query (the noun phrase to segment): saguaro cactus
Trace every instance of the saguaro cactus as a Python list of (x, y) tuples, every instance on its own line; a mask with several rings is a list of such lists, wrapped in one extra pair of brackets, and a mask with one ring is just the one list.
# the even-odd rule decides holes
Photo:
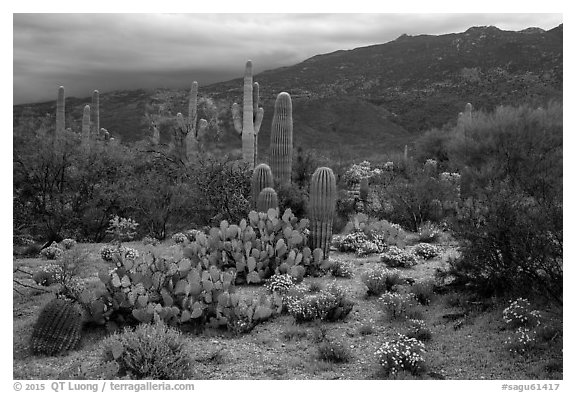
[[(197, 120), (197, 105), (198, 85), (197, 81), (192, 82), (189, 98), (188, 113), (188, 117), (186, 120), (181, 113), (177, 113), (178, 128), (175, 133), (180, 135), (175, 135), (175, 140), (174, 142), (177, 153), (181, 159), (189, 161), (193, 159), (194, 155), (198, 153), (198, 145), (199, 141), (207, 127), (208, 123), (205, 119)], [(156, 140), (156, 134), (152, 139)]]
[(277, 97), (275, 104), (270, 143), (270, 165), (274, 177), (278, 180), (280, 185), (291, 184), (293, 144), (293, 130), (292, 107), (292, 103), (290, 95), (285, 92), (281, 92)]
[(312, 249), (322, 248), (324, 260), (328, 258), (332, 234), (332, 226), (335, 210), (337, 195), (336, 182), (334, 174), (330, 168), (324, 167), (319, 167), (311, 177), (309, 206), (310, 212), (310, 219), (311, 241)]
[(56, 137), (63, 135), (65, 131), (65, 91), (63, 86), (60, 86), (58, 90), (57, 102), (56, 117)]
[(261, 191), (265, 188), (269, 187), (273, 187), (273, 177), (271, 169), (266, 163), (262, 163), (255, 167), (253, 172), (251, 184), (252, 194), (252, 203), (254, 207), (256, 207), (259, 195)]
[(278, 199), (277, 194), (273, 188), (269, 187), (262, 189), (258, 196), (257, 203), (257, 211), (262, 212), (267, 212), (270, 208), (277, 209), (278, 207)]
[(91, 108), (89, 105), (85, 105), (83, 113), (82, 127), (81, 142), (82, 147), (86, 150), (89, 150), (90, 146), (91, 136), (91, 131), (90, 114)]
[[(259, 132), (263, 116), (263, 108), (257, 108), (258, 102), (254, 103), (254, 92), (255, 88), (253, 83), (252, 68), (252, 62), (249, 60), (246, 64), (244, 80), (243, 101), (243, 108), (242, 115), (240, 115), (240, 109), (238, 104), (234, 103), (232, 107), (232, 112), (235, 130), (242, 136), (242, 148), (243, 160), (248, 164), (250, 169), (253, 169), (255, 165), (257, 145), (255, 145), (256, 141), (256, 136)], [(256, 89), (259, 97), (259, 85)]]
[(92, 104), (91, 108), (93, 116), (92, 117), (92, 126), (90, 139), (97, 139), (98, 133), (100, 129), (99, 108), (99, 91), (94, 89), (92, 96)]

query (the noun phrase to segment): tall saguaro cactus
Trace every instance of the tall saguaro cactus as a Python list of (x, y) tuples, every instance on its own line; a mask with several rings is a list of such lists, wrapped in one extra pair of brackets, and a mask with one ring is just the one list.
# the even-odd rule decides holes
[(87, 151), (88, 151), (90, 147), (91, 137), (91, 131), (90, 114), (91, 108), (89, 105), (85, 105), (83, 113), (82, 127), (81, 142), (82, 147)]
[(273, 187), (273, 177), (271, 169), (267, 164), (261, 163), (254, 169), (251, 182), (252, 198), (252, 203), (254, 207), (257, 205), (258, 197), (260, 193), (264, 188)]
[(93, 121), (92, 126), (91, 132), (90, 139), (97, 139), (99, 132), (100, 128), (99, 107), (99, 90), (94, 90), (92, 94), (92, 102), (91, 109), (93, 113), (92, 120)]
[(292, 164), (293, 142), (292, 102), (290, 95), (285, 92), (281, 92), (277, 97), (275, 104), (270, 143), (270, 165), (274, 177), (278, 180), (281, 185), (291, 184)]
[[(246, 64), (244, 80), (243, 99), (243, 105), (242, 116), (240, 113), (240, 106), (235, 102), (232, 107), (232, 114), (235, 128), (242, 138), (242, 148), (243, 160), (248, 164), (250, 169), (253, 169), (255, 165), (257, 146), (256, 145), (256, 137), (260, 129), (263, 117), (263, 108), (258, 108), (259, 92), (259, 86), (255, 86), (253, 82), (252, 69), (252, 63), (249, 59)], [(257, 101), (254, 100), (254, 91), (257, 90)]]
[(337, 195), (336, 182), (334, 174), (330, 168), (324, 167), (319, 167), (312, 175), (310, 187), (310, 197), (309, 201), (311, 240), (312, 249), (322, 248), (324, 260), (328, 258), (332, 234), (332, 227), (335, 211)]
[[(208, 124), (205, 119), (197, 119), (198, 115), (197, 106), (198, 85), (197, 81), (192, 82), (189, 98), (188, 113), (188, 117), (186, 120), (181, 113), (177, 113), (178, 128), (176, 131), (175, 140), (174, 142), (177, 153), (181, 159), (189, 161), (193, 159), (194, 155), (198, 153), (200, 139), (204, 133)], [(154, 140), (156, 140), (156, 135), (154, 135)]]
[(59, 137), (63, 135), (65, 131), (65, 91), (63, 86), (60, 86), (58, 90), (57, 102), (56, 117), (56, 137)]

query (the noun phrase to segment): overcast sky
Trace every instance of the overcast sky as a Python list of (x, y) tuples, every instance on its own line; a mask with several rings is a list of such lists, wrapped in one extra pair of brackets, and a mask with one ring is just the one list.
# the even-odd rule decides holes
[(13, 14), (13, 104), (55, 100), (58, 86), (65, 86), (67, 96), (88, 97), (95, 88), (103, 92), (120, 89), (167, 87), (187, 87), (192, 80), (197, 80), (201, 86), (242, 76), (246, 59), (253, 59), (255, 73), (279, 67), (292, 65), (317, 54), (388, 42), (405, 33), (410, 35), (461, 32), (472, 26), (493, 25), (504, 30), (519, 30), (529, 27), (552, 28), (562, 23), (562, 14), (371, 14)]

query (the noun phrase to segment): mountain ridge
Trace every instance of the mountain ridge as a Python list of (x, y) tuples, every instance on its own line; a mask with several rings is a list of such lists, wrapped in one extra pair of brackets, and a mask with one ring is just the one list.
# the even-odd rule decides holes
[[(359, 152), (372, 152), (386, 148), (398, 148), (412, 141), (425, 130), (454, 121), (466, 102), (472, 102), (475, 108), (489, 110), (498, 105), (526, 103), (540, 105), (551, 99), (562, 100), (563, 64), (563, 24), (551, 29), (528, 28), (517, 32), (502, 30), (493, 26), (473, 26), (463, 32), (438, 35), (404, 35), (385, 43), (315, 55), (297, 64), (260, 72), (253, 77), (260, 83), (265, 115), (262, 144), (267, 141), (276, 95), (282, 91), (290, 92), (294, 102), (295, 143), (305, 146), (324, 141), (327, 150), (344, 141), (360, 146)], [(160, 96), (171, 109), (169, 117), (186, 110), (187, 89), (137, 89), (101, 94), (101, 124), (127, 142), (142, 139), (147, 132), (145, 113), (151, 102)], [(229, 109), (232, 102), (242, 102), (242, 77), (201, 87), (199, 95), (214, 100), (223, 117), (230, 117)], [(83, 104), (89, 103), (89, 98), (68, 97), (66, 102), (73, 130), (80, 123)], [(24, 107), (32, 107), (34, 113), (54, 113), (56, 100), (45, 103), (14, 105), (14, 125), (21, 116)], [(239, 139), (231, 128), (231, 119), (223, 118), (223, 139), (233, 144)], [(324, 125), (315, 119), (329, 119)], [(298, 130), (305, 131), (304, 135), (298, 134)]]

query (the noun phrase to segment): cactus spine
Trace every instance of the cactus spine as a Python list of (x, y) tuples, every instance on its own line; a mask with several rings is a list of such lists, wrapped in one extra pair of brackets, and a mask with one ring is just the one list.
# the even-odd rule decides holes
[(81, 142), (82, 147), (87, 151), (89, 150), (90, 146), (91, 134), (90, 113), (91, 109), (89, 105), (85, 105), (83, 113), (82, 127)]
[(78, 304), (61, 298), (56, 298), (49, 302), (42, 310), (35, 324), (31, 338), (31, 348), (34, 353), (41, 354), (54, 355), (63, 351), (74, 349), (80, 341), (80, 337), (82, 325), (82, 312)]
[(99, 91), (94, 89), (92, 96), (92, 104), (91, 109), (93, 112), (93, 116), (92, 121), (93, 121), (90, 139), (93, 140), (97, 139), (98, 134), (100, 129), (99, 108)]
[(251, 185), (252, 193), (252, 203), (254, 207), (256, 207), (259, 195), (262, 190), (269, 187), (273, 187), (273, 177), (272, 172), (269, 166), (264, 163), (260, 163), (254, 170), (252, 177)]
[(57, 102), (56, 117), (56, 137), (59, 137), (63, 135), (65, 131), (65, 94), (64, 87), (60, 86), (58, 90)]
[[(253, 169), (255, 165), (257, 145), (255, 145), (256, 141), (256, 136), (259, 132), (263, 116), (263, 108), (257, 108), (258, 102), (254, 103), (254, 87), (252, 73), (252, 62), (249, 60), (246, 65), (244, 80), (243, 99), (243, 108), (242, 115), (240, 115), (240, 109), (238, 104), (234, 103), (232, 107), (232, 114), (235, 128), (242, 138), (242, 147), (243, 161), (249, 164), (249, 169)], [(259, 98), (259, 86), (255, 88), (258, 90), (258, 100)]]
[(291, 181), (293, 144), (292, 102), (289, 93), (283, 92), (277, 96), (275, 103), (270, 143), (270, 164), (274, 177), (278, 180), (280, 185), (289, 185)]
[(278, 199), (277, 194), (273, 188), (269, 187), (262, 189), (258, 196), (257, 203), (256, 207), (258, 212), (266, 212), (270, 209), (278, 209)]
[(332, 170), (326, 167), (319, 167), (314, 173), (311, 178), (309, 207), (310, 211), (311, 248), (314, 249), (318, 248), (322, 249), (324, 259), (328, 258), (332, 234), (332, 226), (335, 210), (337, 195), (335, 175)]
[[(198, 144), (207, 127), (208, 123), (205, 119), (197, 120), (197, 108), (198, 82), (192, 82), (189, 96), (188, 115), (186, 121), (181, 113), (177, 113), (178, 130), (177, 128), (174, 142), (176, 151), (182, 161), (191, 161), (198, 152), (199, 149)], [(159, 140), (159, 132), (156, 137), (157, 130), (155, 127), (153, 141)]]

